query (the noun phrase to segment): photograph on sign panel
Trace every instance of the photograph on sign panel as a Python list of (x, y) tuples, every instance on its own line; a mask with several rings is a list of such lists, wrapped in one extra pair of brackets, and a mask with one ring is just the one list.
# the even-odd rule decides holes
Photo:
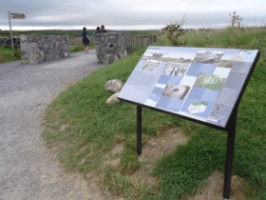
[(147, 62), (143, 67), (142, 69), (146, 71), (150, 71), (151, 72), (158, 68), (160, 64), (160, 62), (158, 61), (147, 61)]
[(189, 66), (189, 64), (179, 63), (166, 63), (166, 64), (162, 73), (162, 74), (166, 75), (179, 76), (184, 76), (184, 75), (186, 72)]
[(167, 85), (162, 95), (165, 96), (178, 99), (184, 99), (190, 88), (189, 86), (179, 85)]
[(185, 101), (180, 110), (182, 113), (193, 118), (195, 118), (199, 117), (203, 120), (206, 121), (211, 112), (215, 105), (215, 102), (208, 101), (206, 100), (196, 99), (188, 97), (185, 100)]
[(223, 52), (219, 52), (205, 51), (199, 51), (196, 55), (194, 60), (193, 62), (205, 63), (210, 64), (218, 63), (220, 60), (223, 54)]
[(234, 62), (235, 61), (229, 60), (220, 60), (217, 65), (219, 67), (228, 68), (232, 68), (232, 66)]
[(194, 114), (198, 113), (202, 113), (205, 112), (206, 109), (208, 105), (208, 103), (203, 101), (196, 101), (198, 102), (194, 102), (189, 105), (188, 110), (190, 113)]
[(242, 50), (241, 50), (238, 54), (232, 57), (231, 60), (236, 61), (251, 62), (253, 62), (257, 53), (256, 51)]
[(161, 61), (165, 62), (169, 62), (182, 63), (187, 63), (188, 64), (192, 62), (192, 59), (188, 58), (179, 58), (167, 57), (163, 57), (162, 56)]
[(149, 52), (145, 52), (141, 59), (144, 60), (149, 60), (149, 61), (154, 60), (157, 61), (155, 60), (159, 61), (163, 55), (162, 53)]
[(205, 88), (216, 90), (222, 90), (223, 87), (225, 82), (225, 78), (220, 77), (220, 76), (208, 74), (200, 74), (197, 79), (195, 85), (196, 86), (200, 87)]
[(230, 51), (225, 53), (222, 57), (221, 60), (226, 60), (245, 62), (254, 62), (255, 59), (258, 52), (257, 50), (230, 50)]

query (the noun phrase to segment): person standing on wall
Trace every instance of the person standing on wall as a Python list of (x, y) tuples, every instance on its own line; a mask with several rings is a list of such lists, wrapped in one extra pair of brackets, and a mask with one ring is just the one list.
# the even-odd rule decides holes
[(101, 25), (100, 33), (106, 33), (107, 32), (104, 25)]
[(89, 35), (85, 26), (84, 28), (83, 26), (83, 30), (81, 35), (82, 37), (82, 42), (84, 46), (84, 49), (85, 53), (88, 53), (89, 49), (90, 42)]

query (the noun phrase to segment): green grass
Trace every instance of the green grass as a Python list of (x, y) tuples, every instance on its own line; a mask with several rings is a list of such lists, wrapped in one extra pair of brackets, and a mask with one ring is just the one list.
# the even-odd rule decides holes
[(70, 52), (79, 52), (84, 50), (84, 46), (70, 46)]
[[(60, 94), (58, 98), (47, 109), (45, 117), (45, 130), (42, 135), (50, 148), (54, 151), (67, 170), (77, 171), (85, 175), (91, 172), (103, 174), (102, 184), (106, 185), (112, 194), (122, 196), (126, 199), (143, 199), (158, 200), (183, 199), (195, 193), (197, 189), (215, 169), (223, 173), (224, 169), (227, 134), (225, 132), (186, 121), (176, 117), (148, 109), (143, 109), (143, 133), (144, 141), (150, 137), (155, 135), (160, 127), (183, 126), (191, 138), (188, 144), (177, 147), (175, 151), (159, 160), (152, 169), (152, 176), (159, 178), (159, 185), (149, 187), (133, 181), (127, 176), (141, 167), (135, 152), (136, 140), (135, 136), (136, 130), (136, 106), (125, 102), (112, 106), (106, 105), (105, 101), (111, 94), (104, 90), (104, 85), (108, 80), (117, 78), (125, 82), (145, 50), (141, 50), (124, 59), (120, 60), (113, 64), (96, 71), (79, 83)], [(227, 29), (208, 31), (194, 31), (185, 33), (180, 39), (186, 46), (205, 47), (260, 49), (261, 56), (239, 106), (238, 115), (233, 174), (238, 175), (246, 179), (248, 184), (245, 188), (245, 194), (248, 199), (257, 200), (266, 200), (266, 138), (265, 134), (266, 126), (265, 120), (266, 102), (266, 84), (265, 80), (266, 68), (265, 53), (266, 41), (265, 37), (266, 29)], [(105, 167), (103, 164), (109, 152), (119, 143), (125, 147), (119, 158), (121, 163), (119, 167)], [(168, 45), (168, 42), (163, 35), (158, 38), (158, 45)]]
[(0, 47), (0, 64), (3, 63), (13, 61), (20, 59), (20, 51), (17, 49), (11, 50), (13, 49), (9, 48)]

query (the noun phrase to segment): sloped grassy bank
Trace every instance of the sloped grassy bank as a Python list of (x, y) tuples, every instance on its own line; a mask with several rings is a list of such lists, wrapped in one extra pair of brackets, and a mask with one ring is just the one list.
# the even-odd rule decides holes
[[(43, 134), (48, 146), (54, 151), (67, 170), (78, 171), (86, 176), (90, 172), (102, 174), (103, 179), (100, 184), (105, 184), (113, 194), (123, 196), (127, 199), (184, 199), (193, 194), (202, 182), (215, 170), (223, 172), (224, 168), (226, 144), (227, 136), (225, 132), (210, 128), (183, 120), (179, 118), (147, 109), (143, 109), (143, 127), (144, 141), (155, 135), (161, 127), (182, 127), (190, 137), (188, 144), (177, 147), (175, 151), (156, 162), (151, 175), (158, 178), (158, 184), (150, 187), (133, 182), (126, 176), (142, 167), (135, 152), (135, 134), (136, 130), (135, 123), (136, 109), (134, 105), (123, 102), (113, 106), (106, 106), (105, 101), (111, 94), (104, 91), (104, 85), (106, 81), (116, 78), (125, 81), (145, 51), (142, 50), (127, 58), (94, 72), (89, 76), (79, 83), (71, 87), (60, 95), (48, 108), (45, 117), (45, 130)], [(239, 106), (238, 115), (234, 165), (233, 173), (247, 180), (247, 185), (243, 189), (248, 199), (261, 200), (266, 199), (266, 125), (265, 121), (266, 113), (266, 80), (266, 68), (265, 53), (266, 41), (265, 36), (266, 30), (262, 28), (254, 29), (225, 29), (213, 31), (191, 31), (180, 37), (184, 46), (259, 49), (261, 56)], [(125, 147), (119, 156), (120, 160), (119, 167), (105, 167), (104, 160), (110, 151), (119, 143)], [(167, 41), (162, 34), (158, 39), (158, 45), (167, 45)]]

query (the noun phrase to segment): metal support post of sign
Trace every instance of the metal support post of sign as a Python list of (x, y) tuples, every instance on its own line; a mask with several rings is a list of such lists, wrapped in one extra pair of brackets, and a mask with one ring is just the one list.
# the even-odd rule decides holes
[(10, 30), (10, 36), (12, 49), (14, 49), (13, 38), (12, 31), (11, 20), (11, 16), (9, 10), (8, 13), (9, 24)]
[(225, 166), (224, 181), (223, 198), (228, 199), (230, 199), (231, 178), (232, 177), (233, 165), (234, 151), (235, 139), (236, 131), (237, 113), (237, 108), (235, 108), (232, 113), (229, 123), (228, 132), (227, 144), (226, 161)]
[(137, 154), (140, 155), (141, 155), (142, 151), (142, 107), (138, 105), (137, 106)]

